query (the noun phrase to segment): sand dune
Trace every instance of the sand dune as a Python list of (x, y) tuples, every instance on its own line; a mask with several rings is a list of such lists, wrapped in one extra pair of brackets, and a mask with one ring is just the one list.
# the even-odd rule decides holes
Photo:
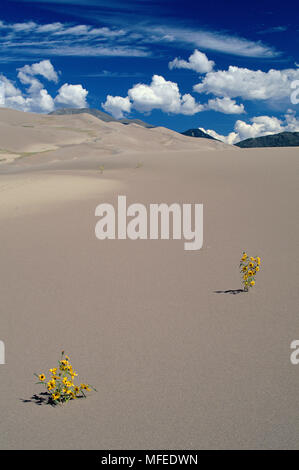
[[(148, 152), (154, 150), (158, 151), (171, 150), (177, 151), (186, 150), (203, 150), (226, 149), (232, 147), (219, 142), (202, 139), (192, 139), (165, 128), (159, 128), (147, 129), (136, 124), (126, 125), (115, 122), (104, 122), (91, 115), (87, 114), (59, 116), (53, 115), (42, 115), (0, 108), (0, 164), (9, 163), (18, 158), (31, 156), (47, 152), (47, 162), (62, 158), (70, 158), (74, 149), (70, 152), (67, 147), (85, 144), (84, 154), (113, 154), (136, 151)], [(61, 150), (67, 149), (67, 153), (63, 156)], [(42, 164), (42, 157), (37, 160)], [(57, 154), (56, 150), (60, 150)]]
[[(290, 342), (298, 337), (298, 196), (298, 149), (236, 149), (217, 142), (186, 138), (164, 128), (148, 129), (114, 123), (103, 123), (88, 116), (40, 116), (1, 109), (4, 148), (23, 154), (33, 148), (54, 145), (58, 149), (19, 158), (0, 167), (0, 195), (1, 297), (0, 338), (6, 345), (6, 365), (0, 365), (0, 449), (7, 449), (249, 449), (299, 449), (297, 433), (299, 420), (298, 367), (290, 363)], [(129, 202), (204, 203), (204, 246), (198, 252), (185, 252), (182, 240), (97, 240), (95, 236), (95, 207), (102, 202), (116, 203), (118, 194), (125, 194)], [(94, 384), (99, 389), (86, 400), (78, 400), (55, 409), (43, 404), (37, 405), (33, 395), (41, 391), (32, 374), (47, 371), (63, 348), (68, 352), (81, 380)], [(232, 295), (228, 292), (241, 288), (237, 262), (243, 249), (262, 258), (262, 268), (252, 293)]]

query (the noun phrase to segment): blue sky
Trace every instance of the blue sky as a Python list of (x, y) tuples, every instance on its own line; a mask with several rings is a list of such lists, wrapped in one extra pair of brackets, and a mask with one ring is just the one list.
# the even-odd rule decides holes
[(0, 27), (1, 54), (0, 59), (0, 105), (28, 111), (47, 112), (61, 106), (96, 107), (119, 117), (139, 118), (155, 125), (162, 125), (178, 131), (198, 127), (223, 140), (232, 143), (245, 138), (288, 130), (299, 130), (296, 100), (291, 101), (292, 86), (299, 89), (298, 48), (298, 28), (294, 4), (285, 1), (283, 5), (268, 1), (234, 2), (215, 1), (199, 2), (187, 0), (128, 0), (38, 0), (1, 0)]

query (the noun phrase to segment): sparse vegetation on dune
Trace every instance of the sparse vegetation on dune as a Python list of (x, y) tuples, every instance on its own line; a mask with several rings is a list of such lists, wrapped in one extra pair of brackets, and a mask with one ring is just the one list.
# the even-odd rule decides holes
[(74, 384), (74, 380), (78, 375), (71, 365), (69, 356), (65, 355), (62, 350), (60, 361), (59, 359), (57, 367), (49, 369), (50, 376), (47, 380), (45, 373), (34, 374), (38, 379), (37, 384), (41, 384), (44, 385), (49, 396), (49, 402), (55, 405), (69, 402), (71, 400), (79, 398), (86, 398), (86, 393), (92, 390), (97, 391), (94, 387), (89, 384), (83, 383), (79, 385)]
[(248, 257), (247, 253), (243, 251), (242, 256), (240, 262), (240, 272), (242, 276), (242, 281), (245, 293), (246, 292), (248, 292), (249, 288), (252, 288), (255, 284), (255, 280), (256, 274), (260, 271), (261, 259), (260, 257)]

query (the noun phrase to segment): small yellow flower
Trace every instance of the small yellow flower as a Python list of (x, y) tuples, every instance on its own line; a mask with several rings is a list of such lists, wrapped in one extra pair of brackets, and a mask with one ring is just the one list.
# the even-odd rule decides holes
[(48, 382), (47, 385), (48, 390), (51, 391), (54, 387), (52, 383), (50, 382)]
[[(73, 368), (69, 356), (65, 356), (63, 351), (57, 366), (49, 369), (50, 376), (46, 380), (46, 376), (43, 372), (39, 375), (35, 374), (39, 379), (39, 382), (44, 382), (45, 388), (49, 395), (56, 404), (67, 402), (71, 399), (76, 399), (84, 395), (83, 390), (91, 391), (91, 387), (87, 384), (82, 384), (79, 386), (74, 384), (74, 379), (78, 376), (77, 372)], [(246, 263), (241, 264), (242, 268)], [(243, 273), (247, 275), (247, 271)]]
[(250, 286), (251, 287), (255, 285), (255, 277), (258, 271), (260, 271), (261, 258), (257, 256), (258, 257), (254, 257), (252, 256), (248, 257), (247, 253), (243, 251), (240, 264), (241, 271), (241, 275), (242, 283), (244, 287), (244, 291), (248, 292)]
[(92, 390), (90, 389), (88, 384), (80, 384), (81, 389), (88, 391)]
[(60, 370), (66, 370), (68, 366), (68, 361), (66, 360), (61, 360), (60, 363)]

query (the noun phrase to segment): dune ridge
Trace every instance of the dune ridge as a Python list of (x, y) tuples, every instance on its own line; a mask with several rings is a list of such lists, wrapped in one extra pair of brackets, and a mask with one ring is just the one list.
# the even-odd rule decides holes
[(185, 150), (203, 151), (204, 150), (227, 149), (231, 147), (220, 142), (212, 142), (202, 139), (193, 140), (178, 133), (162, 127), (146, 128), (134, 123), (126, 126), (117, 122), (104, 122), (87, 113), (67, 115), (43, 115), (18, 111), (10, 109), (0, 108), (0, 165), (12, 163), (21, 157), (39, 156), (38, 161), (42, 163), (42, 153), (47, 152), (47, 161), (59, 159), (63, 150), (69, 153), (70, 158), (77, 145), (84, 145), (83, 153), (92, 155), (95, 153), (103, 155), (139, 151), (147, 152), (153, 150), (162, 152), (166, 150), (180, 151)]

